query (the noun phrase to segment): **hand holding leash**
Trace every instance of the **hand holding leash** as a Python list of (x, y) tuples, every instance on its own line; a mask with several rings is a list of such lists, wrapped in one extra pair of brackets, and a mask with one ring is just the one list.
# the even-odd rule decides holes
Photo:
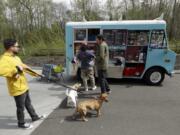
[(19, 65), (17, 66), (16, 67), (16, 68), (18, 72), (18, 74), (23, 72), (23, 67)]

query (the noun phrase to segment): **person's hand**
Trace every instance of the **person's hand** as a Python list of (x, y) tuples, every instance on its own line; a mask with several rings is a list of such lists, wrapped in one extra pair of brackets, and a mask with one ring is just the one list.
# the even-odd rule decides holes
[(16, 67), (18, 71), (18, 73), (22, 73), (24, 68), (21, 66), (20, 65), (16, 66)]
[(17, 79), (21, 76), (18, 74), (16, 74), (15, 77)]

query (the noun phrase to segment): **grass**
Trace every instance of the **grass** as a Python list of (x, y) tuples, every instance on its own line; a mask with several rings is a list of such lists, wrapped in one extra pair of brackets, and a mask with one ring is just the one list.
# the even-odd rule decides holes
[[(35, 43), (31, 42), (27, 43), (23, 46), (22, 45), (22, 49), (19, 55), (23, 60), (29, 57), (34, 56), (45, 56), (60, 55), (64, 55), (65, 53), (65, 48), (64, 41), (59, 39), (55, 39), (57, 40), (54, 40), (50, 42), (46, 43), (41, 40), (39, 42)], [(2, 44), (0, 44), (0, 53), (2, 54), (4, 50)]]
[(169, 45), (170, 49), (171, 49), (177, 53), (178, 54), (180, 54), (180, 41), (174, 40), (170, 41), (169, 40)]

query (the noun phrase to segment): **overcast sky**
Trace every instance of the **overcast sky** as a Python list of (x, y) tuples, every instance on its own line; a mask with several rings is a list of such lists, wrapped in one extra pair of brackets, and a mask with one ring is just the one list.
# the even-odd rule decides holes
[[(56, 3), (60, 2), (63, 2), (68, 1), (66, 0), (53, 0), (53, 2), (58, 2)], [(69, 1), (71, 0), (68, 0)]]
[(70, 0), (54, 0), (52, 1), (58, 3), (63, 2), (69, 5), (70, 5)]
[[(70, 1), (74, 1), (72, 0), (54, 0), (52, 1), (58, 3), (62, 2), (67, 3), (65, 4), (70, 5)], [(104, 4), (106, 1), (107, 0), (101, 0), (101, 4)]]

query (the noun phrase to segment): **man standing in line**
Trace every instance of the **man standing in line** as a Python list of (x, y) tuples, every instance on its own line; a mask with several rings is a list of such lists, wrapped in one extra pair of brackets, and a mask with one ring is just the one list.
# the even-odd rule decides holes
[(96, 55), (96, 66), (98, 73), (98, 77), (101, 89), (101, 93), (106, 93), (110, 94), (111, 92), (109, 85), (106, 78), (107, 76), (108, 63), (109, 59), (109, 51), (108, 46), (104, 39), (103, 35), (97, 35), (96, 40), (97, 44)]
[[(18, 125), (19, 128), (28, 129), (32, 128), (33, 127), (31, 124), (25, 123), (24, 116), (24, 108), (26, 108), (28, 112), (31, 117), (33, 122), (44, 118), (44, 116), (38, 116), (35, 111), (31, 103), (31, 99), (30, 99), (28, 83), (24, 72), (29, 72), (25, 70), (30, 68), (27, 65), (23, 64), (21, 60), (17, 55), (20, 49), (20, 47), (15, 39), (5, 39), (4, 42), (5, 53), (1, 56), (0, 57), (0, 76), (5, 77), (6, 77), (8, 86), (9, 94), (14, 97), (17, 109), (17, 113)], [(37, 77), (39, 75), (35, 74), (32, 74), (32, 73), (30, 74)]]

